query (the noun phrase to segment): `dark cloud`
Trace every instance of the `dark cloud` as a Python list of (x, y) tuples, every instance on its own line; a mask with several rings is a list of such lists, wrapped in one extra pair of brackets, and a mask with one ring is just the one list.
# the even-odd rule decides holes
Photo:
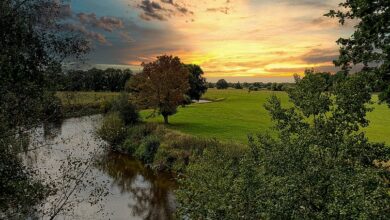
[(64, 29), (74, 32), (77, 32), (82, 34), (86, 37), (91, 40), (95, 40), (102, 44), (109, 44), (105, 36), (97, 32), (92, 31), (87, 29), (86, 27), (81, 24), (73, 23), (68, 23), (62, 25)]
[(290, 5), (305, 6), (321, 7), (325, 7), (330, 8), (335, 6), (336, 5), (332, 5), (330, 0), (278, 0), (281, 2), (286, 3)]
[(119, 36), (123, 41), (128, 42), (134, 42), (134, 40), (130, 35), (128, 32), (122, 31), (118, 33)]
[(216, 8), (210, 8), (206, 9), (206, 11), (211, 12), (220, 12), (226, 14), (228, 14), (230, 10), (230, 8), (228, 7), (218, 7)]
[(77, 16), (79, 20), (82, 24), (85, 24), (90, 25), (97, 28), (100, 28), (106, 31), (111, 32), (115, 29), (120, 29), (124, 27), (123, 23), (121, 19), (115, 17), (105, 16), (99, 18), (93, 13), (88, 14), (84, 13), (78, 13)]
[(162, 21), (167, 20), (167, 18), (178, 15), (183, 15), (192, 14), (194, 13), (184, 6), (174, 2), (173, 0), (161, 0), (159, 1), (167, 6), (164, 6), (159, 3), (155, 1), (147, 0), (142, 0), (140, 4), (136, 7), (140, 8), (143, 12), (140, 16), (141, 19), (149, 21), (150, 20), (158, 20)]
[(144, 0), (137, 6), (144, 11), (143, 12), (139, 17), (145, 20), (150, 20), (154, 19), (159, 20), (166, 20), (166, 15), (164, 15), (164, 12), (167, 10), (164, 8), (158, 3), (148, 0)]
[(337, 59), (338, 55), (338, 53), (337, 49), (313, 49), (301, 57), (302, 60), (306, 62), (311, 64), (318, 63), (332, 62), (333, 60)]
[(178, 48), (184, 51), (188, 51), (192, 50), (191, 45), (184, 36), (172, 29), (166, 29), (144, 26), (129, 19), (123, 20), (125, 26), (123, 30), (131, 30), (131, 36), (127, 33), (119, 33), (119, 38), (110, 38), (112, 46), (108, 47), (98, 46), (91, 55), (91, 59), (96, 63), (135, 64), (139, 64), (141, 62), (147, 62), (153, 60), (157, 55), (168, 54), (177, 55)]
[(161, 2), (169, 4), (173, 4), (172, 5), (174, 4), (173, 0), (161, 0)]

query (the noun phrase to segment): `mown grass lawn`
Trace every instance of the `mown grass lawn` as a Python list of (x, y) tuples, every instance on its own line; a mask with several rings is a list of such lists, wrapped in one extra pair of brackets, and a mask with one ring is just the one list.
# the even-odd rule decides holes
[[(237, 90), (233, 89), (223, 90), (209, 89), (207, 93), (203, 96), (204, 99), (219, 100), (214, 102), (202, 104), (193, 104), (183, 108), (179, 108), (178, 113), (170, 117), (170, 123), (169, 128), (197, 136), (242, 142), (247, 142), (247, 135), (256, 133), (269, 131), (272, 126), (269, 115), (263, 106), (267, 99), (272, 94), (276, 94), (282, 101), (283, 105), (289, 105), (288, 100), (288, 95), (284, 92), (260, 91), (250, 93), (246, 90)], [(390, 143), (390, 109), (385, 105), (374, 104), (375, 110), (367, 115), (371, 123), (369, 127), (365, 129), (370, 140), (374, 141)], [(144, 120), (162, 123), (162, 117), (150, 118)], [(143, 111), (141, 115), (145, 118), (149, 114), (149, 111)], [(375, 102), (378, 98), (374, 95)]]

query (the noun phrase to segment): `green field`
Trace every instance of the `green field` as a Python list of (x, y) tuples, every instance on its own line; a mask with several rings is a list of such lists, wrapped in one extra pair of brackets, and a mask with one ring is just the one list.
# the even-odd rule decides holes
[[(268, 112), (264, 109), (263, 105), (271, 94), (276, 94), (282, 101), (283, 105), (288, 105), (288, 95), (284, 92), (261, 91), (248, 93), (248, 90), (236, 90), (232, 89), (224, 90), (209, 89), (207, 93), (203, 96), (204, 99), (219, 100), (214, 102), (202, 104), (193, 104), (183, 108), (179, 108), (178, 113), (170, 117), (170, 123), (169, 128), (175, 129), (193, 135), (220, 139), (223, 140), (231, 140), (241, 142), (247, 142), (247, 134), (254, 134), (269, 130), (272, 125)], [(369, 127), (365, 129), (369, 138), (373, 141), (385, 142), (390, 144), (390, 109), (385, 105), (374, 104), (375, 110), (367, 115), (371, 123)], [(157, 118), (146, 119), (147, 121), (162, 122), (162, 117), (155, 117)], [(141, 113), (144, 117), (149, 114), (147, 110)], [(378, 100), (374, 94), (373, 100)]]
[[(197, 136), (221, 139), (222, 140), (230, 140), (247, 143), (247, 135), (268, 131), (272, 126), (268, 112), (264, 109), (263, 105), (271, 94), (276, 94), (282, 101), (284, 105), (288, 105), (288, 95), (284, 92), (259, 91), (248, 93), (248, 90), (237, 90), (233, 89), (223, 90), (209, 89), (207, 93), (202, 97), (215, 102), (202, 104), (194, 104), (184, 107), (180, 107), (177, 114), (170, 117), (170, 123), (169, 128)], [(368, 117), (371, 123), (369, 127), (365, 129), (369, 138), (373, 141), (385, 142), (390, 144), (390, 109), (385, 105), (374, 104), (375, 110), (369, 113)], [(114, 99), (119, 93), (107, 92), (60, 92), (57, 94), (65, 105), (75, 105), (86, 106), (90, 105), (98, 107), (102, 102)], [(142, 111), (142, 115), (146, 121), (150, 121), (162, 123), (163, 119), (160, 117), (146, 119), (146, 117), (151, 111)], [(378, 97), (374, 94), (373, 98), (376, 102)]]
[(112, 92), (57, 92), (57, 97), (59, 97), (64, 105), (66, 106), (79, 105), (101, 105), (99, 104), (105, 101), (109, 101), (113, 100), (117, 95), (118, 97), (118, 93)]

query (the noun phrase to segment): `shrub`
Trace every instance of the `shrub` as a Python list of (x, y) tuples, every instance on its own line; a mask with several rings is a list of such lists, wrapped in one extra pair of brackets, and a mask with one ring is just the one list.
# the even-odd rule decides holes
[(146, 137), (157, 132), (155, 131), (160, 129), (158, 125), (155, 123), (144, 123), (146, 124), (141, 124), (136, 126), (130, 127), (127, 132), (128, 137), (132, 139), (133, 141), (137, 141), (139, 142), (143, 140)]
[(45, 119), (46, 120), (51, 121), (55, 121), (60, 119), (63, 118), (63, 108), (61, 100), (58, 97), (51, 93), (46, 93), (43, 98), (43, 111)]
[(131, 137), (127, 137), (121, 146), (121, 149), (127, 153), (131, 155), (133, 155), (136, 151), (139, 145), (139, 142), (134, 141)]
[(227, 89), (229, 86), (228, 82), (224, 79), (221, 79), (217, 81), (216, 86), (217, 89)]
[(113, 113), (107, 114), (103, 121), (102, 126), (98, 129), (97, 134), (104, 140), (108, 142), (111, 146), (115, 146), (119, 144), (124, 140), (126, 132), (125, 124), (119, 114), (120, 113)]
[(160, 139), (156, 136), (152, 135), (147, 137), (146, 137), (139, 146), (135, 153), (135, 156), (139, 159), (146, 163), (152, 163), (154, 160), (155, 155), (160, 145)]
[(243, 89), (243, 87), (240, 82), (236, 82), (238, 83), (234, 84), (234, 88), (237, 89)]
[(139, 113), (135, 106), (130, 102), (129, 103), (129, 98), (127, 94), (126, 93), (122, 93), (118, 98), (114, 100), (112, 104), (111, 111), (116, 112), (118, 112), (120, 116), (126, 125), (138, 123), (140, 119)]
[(108, 100), (104, 99), (106, 100), (104, 100), (101, 102), (100, 103), (100, 109), (103, 113), (107, 113), (111, 110), (112, 106), (112, 102)]

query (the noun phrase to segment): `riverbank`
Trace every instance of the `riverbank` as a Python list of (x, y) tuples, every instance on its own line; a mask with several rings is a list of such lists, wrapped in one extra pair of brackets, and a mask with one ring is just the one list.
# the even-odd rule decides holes
[(167, 128), (163, 125), (149, 122), (145, 123), (141, 123), (124, 127), (118, 125), (118, 119), (112, 118), (115, 116), (110, 116), (105, 118), (101, 127), (97, 130), (97, 134), (104, 140), (107, 141), (112, 150), (123, 153), (136, 158), (144, 163), (149, 165), (152, 169), (159, 171), (167, 171), (177, 173), (184, 173), (187, 166), (194, 161), (195, 161), (202, 155), (204, 150), (214, 148), (228, 148), (243, 149), (247, 146), (238, 143), (228, 142), (223, 142), (216, 139), (198, 137), (186, 134)]
[[(65, 160), (76, 161), (83, 161), (90, 164), (90, 166), (73, 194), (69, 194), (73, 205), (69, 206), (69, 214), (66, 210), (59, 214), (58, 218), (63, 219), (106, 219), (144, 219), (148, 217), (152, 219), (171, 219), (176, 207), (174, 190), (178, 187), (174, 176), (166, 172), (156, 172), (133, 157), (105, 149), (106, 144), (101, 139), (96, 137), (95, 129), (101, 125), (102, 115), (96, 115), (82, 117), (65, 119), (60, 123), (50, 123), (37, 127), (33, 132), (31, 150), (26, 154), (21, 155), (24, 162), (41, 173), (43, 179), (48, 180), (64, 173), (63, 165)], [(61, 198), (61, 189), (57, 194), (50, 197), (44, 207), (50, 211), (51, 203)], [(89, 199), (93, 199), (97, 189), (101, 189), (104, 193), (96, 204), (89, 203)], [(65, 178), (71, 178), (77, 175), (85, 166), (67, 172)], [(73, 183), (74, 179), (64, 179), (68, 182)], [(34, 143), (44, 147), (38, 147)]]
[(56, 95), (61, 101), (63, 108), (62, 106), (63, 117), (66, 118), (80, 117), (85, 116), (98, 114), (105, 113), (110, 108), (110, 104), (115, 98), (119, 96), (119, 93), (113, 92), (79, 92), (63, 91), (61, 92), (57, 92)]
[[(283, 92), (263, 91), (252, 91), (250, 93), (246, 90), (229, 89), (225, 90), (209, 89), (201, 99), (213, 101), (211, 103), (199, 104), (194, 104), (178, 109), (178, 113), (170, 117), (171, 124), (166, 127), (170, 129), (179, 131), (183, 133), (206, 138), (214, 138), (224, 141), (236, 141), (246, 144), (248, 134), (255, 134), (261, 132), (267, 132), (272, 125), (269, 114), (263, 106), (266, 101), (272, 94), (276, 94), (282, 101), (283, 105), (289, 105), (287, 93)], [(62, 101), (65, 111), (65, 117), (73, 117), (106, 112), (109, 102), (119, 95), (119, 93), (107, 92), (58, 92), (57, 95)], [(375, 93), (373, 96), (374, 105), (373, 103), (374, 111), (368, 113), (368, 118), (370, 122), (369, 127), (363, 128), (370, 140), (376, 142), (384, 142), (390, 145), (390, 136), (387, 134), (390, 126), (390, 109), (385, 105), (381, 105), (377, 104), (378, 97)], [(162, 117), (147, 118), (151, 111), (146, 110), (140, 112), (144, 120), (149, 122), (162, 123)]]

